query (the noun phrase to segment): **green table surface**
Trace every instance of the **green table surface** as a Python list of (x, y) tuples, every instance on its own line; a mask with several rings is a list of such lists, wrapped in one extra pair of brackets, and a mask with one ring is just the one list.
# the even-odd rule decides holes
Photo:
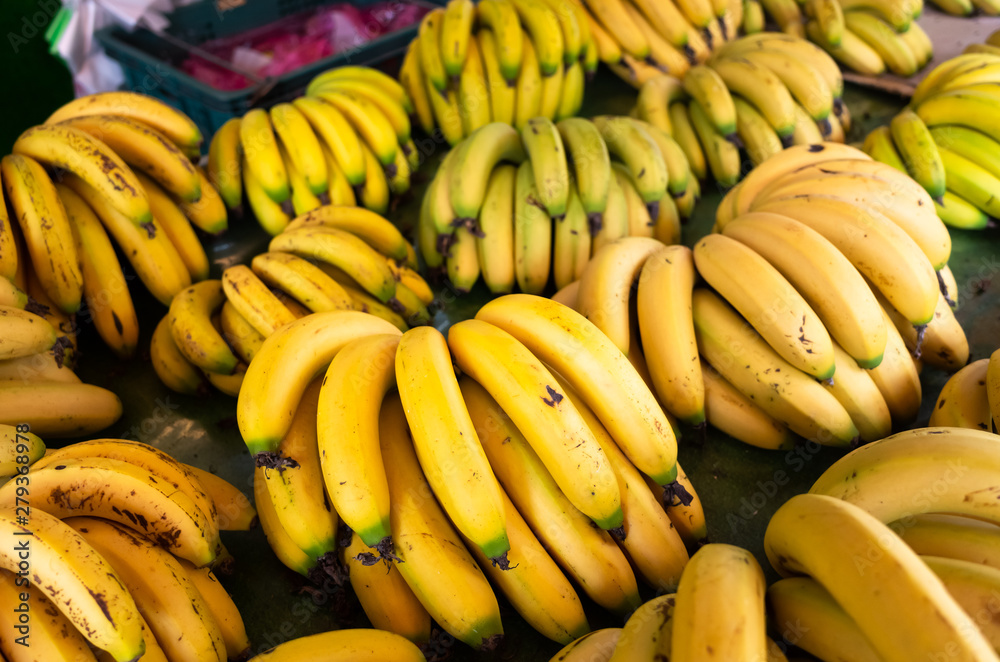
[[(85, 381), (107, 387), (121, 396), (126, 414), (102, 436), (137, 439), (167, 451), (179, 459), (219, 474), (252, 496), (252, 461), (241, 439), (235, 421), (235, 400), (216, 391), (206, 397), (189, 397), (170, 392), (158, 380), (149, 363), (148, 346), (151, 333), (164, 310), (138, 282), (133, 284), (141, 321), (140, 353), (130, 361), (118, 361), (104, 346), (91, 326), (81, 327), (78, 373)], [(788, 452), (757, 450), (710, 429), (704, 440), (693, 432), (681, 436), (679, 457), (705, 505), (711, 541), (743, 545), (756, 555), (772, 581), (776, 576), (763, 556), (762, 535), (770, 516), (787, 498), (807, 490), (815, 478), (846, 451), (807, 446)], [(240, 608), (256, 653), (288, 639), (338, 628), (369, 625), (350, 589), (327, 588), (315, 597), (300, 590), (306, 581), (280, 564), (270, 550), (260, 528), (247, 532), (223, 532), (223, 541), (235, 557), (235, 570), (221, 579)], [(996, 347), (1000, 322), (990, 281), (1000, 268), (994, 245), (994, 232), (953, 232), (953, 257), (950, 263), (960, 287), (958, 316), (970, 337), (973, 359), (985, 357)], [(536, 633), (500, 598), (507, 637), (493, 653), (478, 653), (461, 643), (444, 643), (443, 652), (454, 660), (548, 660), (560, 647)], [(229, 232), (208, 242), (214, 278), (230, 264), (244, 262), (266, 248), (268, 238), (252, 218), (233, 219)], [(904, 102), (900, 99), (849, 85), (844, 96), (855, 122), (848, 140), (860, 141), (868, 129), (886, 121)], [(419, 199), (447, 146), (419, 136), (417, 143), (427, 159), (414, 176), (414, 190), (394, 207), (390, 217), (405, 230), (415, 223)], [(604, 70), (588, 88), (584, 115), (628, 112), (634, 99), (634, 90)], [(461, 297), (443, 285), (436, 288), (441, 307), (433, 322), (440, 329), (472, 315), (490, 296), (483, 286)], [(683, 242), (689, 245), (709, 231), (721, 193), (712, 182), (703, 185), (704, 196), (684, 231)], [(924, 403), (916, 426), (926, 425), (931, 407), (948, 375), (928, 367), (923, 373)], [(592, 628), (622, 624), (593, 603), (583, 600)]]

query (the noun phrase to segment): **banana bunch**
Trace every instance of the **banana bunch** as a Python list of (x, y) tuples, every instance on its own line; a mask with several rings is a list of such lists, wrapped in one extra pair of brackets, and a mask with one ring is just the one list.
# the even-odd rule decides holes
[(623, 236), (655, 237), (665, 243), (679, 243), (681, 219), (689, 216), (701, 191), (677, 142), (664, 131), (642, 120), (621, 116), (564, 119), (556, 122), (540, 116), (531, 118), (522, 131), (497, 121), (483, 126), (448, 152), (423, 198), (415, 241), (429, 270), (446, 273), (449, 283), (460, 292), (468, 292), (481, 277), (492, 293), (510, 293), (516, 287), (526, 293), (539, 294), (546, 288), (551, 275), (558, 289), (577, 279), (592, 255), (603, 245)]
[[(761, 31), (768, 16), (781, 33), (810, 41), (822, 48), (847, 69), (867, 76), (878, 76), (888, 70), (899, 76), (909, 77), (924, 67), (933, 57), (933, 45), (928, 35), (916, 21), (922, 11), (923, 0), (759, 0), (761, 17), (752, 27), (744, 25), (747, 34)], [(962, 5), (971, 6), (971, 0), (935, 0), (937, 6)], [(775, 33), (761, 33), (769, 39)], [(975, 0), (987, 4), (994, 0)]]
[[(694, 312), (699, 344), (709, 365), (766, 411), (801, 435), (803, 422), (788, 418), (792, 411), (775, 408), (778, 400), (823, 423), (822, 430), (811, 429), (831, 443), (849, 443), (855, 430), (863, 441), (873, 441), (912, 422), (922, 402), (920, 382), (914, 358), (947, 371), (958, 370), (968, 359), (968, 342), (952, 311), (954, 280), (947, 265), (952, 246), (947, 228), (934, 213), (930, 196), (915, 180), (853, 148), (835, 143), (789, 148), (757, 167), (722, 200), (717, 212), (715, 232), (697, 243), (693, 252), (697, 272), (715, 292), (696, 290)], [(764, 375), (780, 366), (784, 379), (779, 398), (761, 396), (774, 387)], [(808, 389), (811, 396), (796, 390), (793, 381)], [(756, 273), (752, 285), (740, 273)]]
[(622, 628), (607, 628), (590, 633), (570, 643), (551, 658), (551, 662), (593, 661), (612, 662), (641, 662), (659, 660), (689, 660), (704, 659), (704, 650), (710, 650), (721, 659), (787, 662), (784, 652), (766, 633), (767, 628), (764, 597), (765, 583), (762, 569), (752, 554), (745, 549), (727, 544), (714, 543), (705, 545), (692, 556), (682, 575), (676, 593), (660, 595), (644, 603), (632, 613)]
[(715, 50), (704, 64), (694, 66), (682, 79), (665, 76), (654, 77), (642, 85), (632, 114), (671, 135), (682, 149), (695, 176), (702, 180), (710, 174), (722, 186), (729, 187), (739, 181), (745, 169), (755, 166), (790, 145), (827, 141), (844, 142), (844, 132), (850, 128), (850, 114), (842, 101), (843, 81), (837, 63), (820, 49), (801, 38), (781, 33), (760, 33), (729, 41)]
[[(996, 16), (1000, 15), (1000, 5), (990, 0), (932, 0), (935, 7), (953, 16), (966, 17), (975, 15)], [(997, 37), (991, 33), (984, 44), (976, 44), (975, 47), (984, 47), (981, 52), (989, 52), (993, 48), (1000, 46), (996, 41)]]
[(306, 94), (268, 109), (254, 108), (241, 117), (232, 118), (217, 130), (210, 141), (206, 171), (209, 179), (217, 188), (228, 210), (241, 210), (245, 198), (256, 220), (271, 236), (280, 233), (294, 218), (328, 204), (365, 207), (382, 215), (388, 210), (391, 196), (409, 191), (411, 173), (419, 166), (421, 156), (412, 140), (409, 114), (415, 110), (408, 93), (392, 77), (370, 67), (346, 66), (322, 72), (307, 84)]
[(426, 281), (417, 273), (415, 251), (393, 224), (373, 211), (361, 207), (324, 205), (293, 219), (282, 231), (271, 239), (267, 252), (254, 256), (249, 265), (239, 264), (225, 268), (220, 278), (201, 281), (178, 293), (151, 338), (150, 355), (155, 372), (169, 389), (188, 395), (206, 391), (206, 383), (235, 398), (250, 363), (268, 337), (287, 324), (314, 313), (337, 310), (356, 310), (376, 316), (402, 331), (431, 321), (428, 306), (435, 296)]
[[(253, 507), (237, 488), (220, 478), (180, 462), (147, 444), (119, 439), (100, 439), (72, 444), (47, 453), (0, 488), (0, 524), (6, 540), (24, 540), (22, 549), (30, 549), (30, 583), (15, 545), (0, 553), (0, 603), (11, 612), (26, 601), (32, 614), (30, 633), (17, 628), (13, 618), (0, 621), (0, 651), (10, 660), (20, 659), (16, 641), (26, 634), (35, 659), (113, 660), (123, 662), (142, 658), (175, 661), (245, 659), (251, 647), (238, 609), (212, 570), (228, 557), (218, 531), (249, 527), (256, 519)], [(237, 503), (242, 513), (232, 511)]]
[[(35, 444), (39, 441), (35, 434), (47, 438), (61, 438), (92, 434), (109, 426), (119, 419), (123, 413), (121, 400), (114, 392), (95, 385), (83, 383), (71, 367), (75, 358), (76, 332), (74, 318), (58, 309), (41, 288), (32, 270), (22, 268), (21, 275), (29, 281), (23, 290), (10, 280), (0, 277), (0, 429), (23, 425)], [(3, 436), (11, 441), (3, 446), (8, 453), (13, 453), (17, 442), (5, 431)], [(12, 457), (3, 461), (0, 475), (9, 477)]]
[(962, 229), (982, 229), (992, 226), (992, 219), (1000, 215), (997, 196), (1000, 192), (1000, 129), (986, 113), (995, 106), (994, 83), (1000, 80), (1000, 54), (973, 52), (954, 57), (935, 68), (916, 86), (909, 105), (890, 121), (889, 126), (876, 127), (865, 139), (863, 148), (872, 158), (906, 172), (926, 189), (933, 199), (938, 216), (949, 226)]
[(746, 11), (747, 3), (741, 0), (585, 0), (572, 0), (583, 7), (597, 47), (597, 58), (606, 64), (619, 77), (638, 89), (649, 80), (665, 73), (682, 79), (692, 66), (705, 62), (714, 50), (737, 38), (741, 32), (759, 31), (761, 24), (760, 6), (756, 6)]
[[(510, 295), (490, 301), (474, 318), (452, 325), (446, 336), (429, 325), (402, 331), (383, 319), (353, 311), (318, 312), (277, 330), (250, 364), (236, 405), (239, 430), (256, 462), (255, 493), (262, 527), (275, 554), (286, 566), (317, 582), (337, 572), (341, 562), (372, 624), (419, 643), (428, 641), (431, 621), (473, 648), (494, 648), (504, 633), (495, 593), (498, 589), (529, 624), (549, 639), (566, 644), (590, 629), (574, 584), (601, 607), (623, 616), (639, 605), (637, 575), (656, 589), (673, 589), (688, 558), (687, 546), (705, 538), (704, 513), (691, 486), (676, 463), (676, 443), (669, 421), (638, 374), (597, 327), (565, 306), (534, 295)], [(350, 530), (338, 537), (339, 524)]]
[(471, 0), (451, 0), (442, 7), (434, 8), (423, 17), (417, 36), (409, 45), (400, 68), (399, 81), (412, 99), (414, 116), (427, 134), (454, 146), (486, 124), (500, 122), (523, 129), (529, 119), (538, 116), (556, 120), (576, 115), (582, 105), (586, 78), (593, 75), (600, 59), (596, 32), (579, 0), (491, 0), (475, 3)]
[[(918, 415), (921, 399), (920, 378), (913, 358), (952, 372), (968, 361), (968, 342), (952, 311), (954, 280), (947, 266), (952, 244), (946, 227), (934, 213), (930, 196), (915, 180), (849, 146), (833, 143), (788, 148), (757, 167), (720, 202), (714, 232), (697, 243), (692, 254), (698, 274), (712, 288), (694, 291), (694, 320), (699, 348), (707, 361), (723, 378), (794, 432), (824, 443), (849, 444), (854, 435), (870, 442), (907, 425)], [(784, 378), (779, 385), (764, 376), (778, 367)]]
[(133, 299), (114, 246), (126, 256), (139, 280), (165, 306), (179, 290), (208, 276), (209, 263), (198, 233), (218, 234), (227, 228), (226, 210), (217, 192), (196, 164), (201, 135), (188, 117), (152, 97), (130, 92), (110, 92), (79, 98), (61, 107), (43, 124), (28, 129), (14, 142), (12, 153), (0, 159), (0, 177), (3, 181), (0, 208), (0, 299), (5, 306), (21, 297), (18, 288), (29, 295), (28, 310), (45, 309), (48, 321), (58, 320), (65, 365), (72, 366), (77, 324), (92, 323), (102, 340), (121, 358), (134, 356), (139, 330)]
[(958, 427), (997, 432), (996, 424), (1000, 421), (1000, 351), (996, 351), (989, 357), (969, 363), (954, 373), (942, 387), (928, 422), (930, 427)]
[(807, 494), (793, 497), (774, 514), (765, 533), (764, 546), (772, 565), (784, 578), (767, 588), (767, 599), (776, 629), (792, 644), (823, 660), (912, 660), (940, 650), (957, 659), (996, 660), (1000, 632), (986, 605), (995, 598), (1000, 579), (994, 552), (999, 529), (989, 486), (995, 481), (996, 436), (987, 431), (953, 427), (929, 427), (902, 432), (853, 451), (824, 471)]
[(421, 649), (403, 637), (376, 629), (359, 628), (330, 631), (298, 638), (285, 642), (254, 657), (258, 662), (292, 662), (321, 659), (333, 662), (378, 662), (391, 659), (396, 662), (425, 662), (426, 658)]

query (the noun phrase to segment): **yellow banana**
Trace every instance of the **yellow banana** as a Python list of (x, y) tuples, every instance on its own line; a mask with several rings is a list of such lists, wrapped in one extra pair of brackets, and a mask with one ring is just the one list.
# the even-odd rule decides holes
[(221, 276), (221, 284), (225, 297), (248, 322), (265, 338), (271, 335), (277, 330), (295, 320), (295, 315), (273, 294), (259, 277), (247, 265), (234, 265), (224, 270)]
[(251, 644), (246, 632), (244, 622), (237, 606), (227, 591), (210, 568), (196, 568), (185, 559), (178, 559), (179, 564), (183, 568), (188, 579), (202, 597), (212, 618), (219, 627), (228, 659), (237, 659), (248, 654)]
[(173, 339), (182, 355), (194, 365), (208, 372), (230, 374), (234, 371), (237, 360), (221, 335), (212, 324), (212, 317), (222, 306), (226, 299), (225, 293), (221, 282), (213, 279), (196, 283), (177, 295), (171, 303), (169, 312), (170, 324)]
[(279, 204), (289, 199), (290, 193), (288, 175), (278, 147), (278, 142), (268, 112), (259, 108), (248, 111), (243, 117), (240, 124), (241, 151), (244, 161), (244, 169), (250, 171), (254, 179), (274, 202)]
[(292, 662), (305, 659), (316, 659), (322, 656), (349, 657), (357, 662), (374, 662), (391, 659), (400, 662), (422, 662), (426, 659), (420, 649), (403, 637), (392, 633), (370, 628), (336, 630), (292, 639), (272, 648), (257, 656), (260, 662)]
[(549, 278), (551, 258), (552, 216), (540, 201), (541, 196), (536, 185), (539, 176), (530, 160), (525, 160), (518, 168), (515, 179), (514, 202), (514, 265), (517, 284), (523, 292), (539, 294), (544, 290)]
[(351, 310), (352, 304), (349, 295), (337, 282), (309, 261), (289, 253), (267, 252), (254, 256), (251, 266), (255, 274), (268, 285), (283, 290), (314, 312), (334, 310)]
[(241, 121), (240, 117), (233, 117), (226, 121), (215, 133), (210, 141), (207, 166), (207, 175), (209, 180), (218, 191), (228, 209), (234, 210), (240, 208), (242, 201), (242, 180), (239, 129)]
[[(364, 157), (361, 147), (360, 138), (346, 118), (336, 107), (318, 98), (306, 97), (298, 97), (291, 103), (304, 114), (321, 142), (333, 157), (333, 159), (351, 185), (356, 187), (364, 184), (366, 175)], [(328, 164), (328, 175), (330, 169)]]
[(150, 357), (153, 368), (162, 383), (170, 389), (178, 393), (189, 394), (204, 392), (205, 386), (202, 374), (181, 352), (174, 341), (171, 325), (171, 318), (169, 314), (163, 316), (157, 325), (152, 336), (150, 347)]
[(989, 358), (984, 358), (970, 363), (959, 370), (948, 379), (939, 393), (928, 422), (928, 426), (937, 427), (942, 426), (970, 428), (992, 432), (992, 416), (986, 387)]
[(190, 222), (182, 210), (155, 181), (141, 173), (136, 173), (137, 177), (146, 192), (154, 217), (167, 235), (187, 269), (193, 282), (204, 280), (208, 277), (210, 266), (206, 252)]

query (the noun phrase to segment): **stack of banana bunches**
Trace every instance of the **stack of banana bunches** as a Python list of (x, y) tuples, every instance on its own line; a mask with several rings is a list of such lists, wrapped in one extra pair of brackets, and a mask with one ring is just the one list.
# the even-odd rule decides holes
[(877, 127), (865, 138), (863, 149), (875, 159), (907, 173), (929, 193), (940, 218), (951, 227), (977, 230), (992, 226), (994, 218), (1000, 217), (1000, 128), (994, 117), (1000, 97), (995, 89), (1000, 81), (1000, 53), (967, 52), (943, 63), (930, 72), (917, 86), (908, 105), (885, 126)]
[(556, 123), (542, 116), (532, 118), (521, 131), (502, 123), (491, 123), (476, 131), (446, 154), (424, 196), (417, 229), (417, 244), (429, 270), (445, 272), (449, 283), (457, 292), (468, 292), (481, 277), (492, 293), (509, 293), (516, 287), (522, 292), (540, 294), (552, 279), (559, 288), (578, 278), (589, 260), (603, 245), (625, 236), (655, 237), (666, 244), (681, 241), (681, 219), (689, 217), (700, 192), (698, 181), (691, 173), (681, 147), (665, 131), (642, 120), (621, 116), (564, 119)]
[(414, 249), (392, 222), (365, 208), (327, 205), (295, 218), (270, 241), (267, 252), (254, 256), (248, 265), (240, 264), (227, 267), (218, 278), (197, 282), (176, 295), (152, 336), (149, 354), (155, 371), (167, 388), (186, 394), (204, 392), (208, 384), (229, 395), (236, 397), (249, 365), (267, 338), (291, 322), (315, 313), (337, 310), (357, 311), (377, 317), (401, 331), (430, 322), (434, 292), (418, 272)]
[(139, 325), (128, 280), (118, 256), (124, 256), (134, 273), (154, 298), (167, 306), (177, 292), (208, 275), (209, 263), (198, 233), (218, 234), (227, 228), (226, 209), (214, 188), (195, 164), (202, 136), (188, 117), (150, 97), (121, 91), (79, 98), (63, 106), (43, 124), (24, 131), (0, 163), (0, 311), (0, 423), (29, 423), (33, 432), (50, 437), (84, 436), (110, 425), (123, 413), (118, 398), (107, 390), (81, 383), (73, 371), (78, 353), (77, 330), (89, 324), (118, 357), (127, 358), (135, 354)]
[(592, 322), (560, 303), (530, 294), (509, 294), (490, 301), (473, 318), (453, 324), (445, 334), (428, 325), (403, 331), (376, 315), (340, 310), (313, 313), (273, 332), (250, 363), (236, 404), (239, 430), (255, 462), (254, 491), (261, 525), (276, 556), (285, 566), (317, 582), (342, 563), (372, 625), (426, 644), (434, 622), (450, 636), (478, 650), (496, 648), (504, 633), (498, 594), (539, 633), (563, 645), (591, 630), (581, 597), (622, 618), (640, 605), (640, 585), (659, 591), (673, 590), (688, 559), (688, 547), (706, 538), (704, 513), (693, 488), (676, 461), (677, 444), (672, 422), (626, 357)]
[[(740, 547), (715, 543), (702, 546), (687, 563), (676, 591), (645, 601), (621, 627), (608, 627), (580, 637), (553, 656), (550, 661), (706, 660), (704, 651), (712, 650), (713, 659), (785, 662), (789, 659), (866, 662), (919, 660), (936, 651), (952, 659), (996, 660), (1000, 642), (1000, 628), (993, 616), (1000, 583), (1000, 565), (996, 553), (1000, 524), (992, 494), (998, 470), (996, 436), (987, 432), (950, 427), (932, 427), (906, 431), (851, 452), (825, 471), (806, 494), (794, 496), (777, 509), (764, 531), (763, 552), (779, 578), (769, 585), (754, 555)], [(941, 462), (951, 463), (956, 473), (946, 486), (941, 478)], [(928, 485), (938, 486), (930, 497)]]
[(0, 652), (9, 660), (130, 662), (138, 659), (164, 662), (244, 660), (251, 651), (241, 614), (214, 571), (226, 574), (235, 560), (223, 546), (219, 531), (247, 530), (257, 524), (256, 510), (236, 486), (209, 472), (182, 463), (147, 444), (118, 439), (84, 441), (47, 451), (39, 438), (20, 427), (0, 428), (5, 456), (9, 447), (18, 447), (12, 474), (0, 488), (0, 530), (7, 544), (0, 554), (0, 606), (6, 615), (0, 619)]
[(308, 84), (305, 95), (275, 105), (268, 110), (254, 109), (223, 124), (210, 140), (207, 171), (230, 211), (242, 208), (244, 195), (257, 221), (269, 234), (276, 235), (295, 217), (325, 204), (358, 205), (383, 214), (389, 209), (391, 196), (400, 196), (409, 189), (411, 172), (419, 166), (421, 156), (411, 138), (410, 114), (415, 112), (414, 103), (397, 81), (380, 71), (369, 67), (347, 66), (323, 72)]
[(788, 146), (810, 144), (824, 141), (843, 142), (851, 124), (849, 109), (842, 101), (843, 79), (836, 62), (816, 46), (800, 38), (778, 33), (764, 33), (735, 40), (718, 49), (705, 64), (692, 67), (682, 79), (662, 75), (650, 79), (642, 85), (631, 114), (671, 135), (681, 148), (695, 177), (703, 180), (710, 175), (723, 187), (731, 187), (750, 169)]
[[(847, 69), (863, 75), (878, 76), (888, 71), (899, 76), (910, 77), (932, 60), (933, 46), (928, 35), (916, 21), (923, 9), (922, 0), (767, 0), (744, 0), (744, 29), (747, 34), (762, 32), (768, 19), (781, 33), (808, 39), (825, 50)], [(964, 14), (971, 13), (972, 3), (968, 0), (936, 0), (937, 5), (952, 13), (948, 5), (963, 5), (969, 8)], [(994, 0), (976, 0), (976, 4), (994, 4)]]
[[(683, 423), (698, 425), (705, 421), (741, 441), (763, 448), (788, 449), (798, 435), (821, 444), (844, 446), (877, 440), (914, 422), (921, 404), (920, 371), (924, 363), (951, 373), (965, 365), (970, 354), (967, 339), (950, 306), (957, 288), (947, 264), (951, 247), (948, 230), (935, 214), (928, 194), (909, 177), (847, 145), (824, 143), (808, 147), (792, 147), (758, 167), (721, 202), (714, 232), (695, 243), (693, 250), (644, 238), (624, 238), (599, 250), (578, 280), (552, 297), (573, 308), (601, 329), (647, 380), (663, 407)], [(629, 307), (638, 311), (633, 323)]]
[(577, 0), (486, 0), (475, 5), (471, 0), (450, 0), (445, 6), (434, 9), (423, 17), (417, 37), (410, 43), (399, 72), (399, 80), (412, 98), (417, 118), (424, 131), (454, 145), (489, 122), (504, 122), (521, 130), (532, 117), (540, 116), (556, 120), (576, 115), (583, 101), (585, 78), (593, 75), (598, 65), (598, 45), (585, 11)]

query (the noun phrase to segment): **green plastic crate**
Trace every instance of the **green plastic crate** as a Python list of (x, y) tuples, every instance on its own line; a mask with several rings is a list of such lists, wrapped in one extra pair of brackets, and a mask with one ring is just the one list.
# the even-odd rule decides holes
[[(186, 113), (200, 128), (207, 141), (224, 122), (255, 107), (267, 107), (302, 95), (308, 82), (318, 73), (337, 66), (350, 65), (378, 66), (391, 74), (398, 70), (400, 56), (417, 33), (418, 24), (378, 36), (362, 46), (327, 57), (283, 75), (233, 91), (218, 90), (182, 71), (179, 66), (190, 53), (174, 40), (197, 46), (210, 40), (222, 38), (267, 25), (285, 17), (334, 3), (339, 0), (245, 0), (244, 4), (230, 8), (228, 0), (208, 0), (180, 7), (167, 16), (170, 22), (166, 38), (142, 28), (130, 32), (119, 26), (110, 26), (97, 32), (96, 37), (107, 53), (122, 65), (125, 75), (125, 88), (159, 98)], [(410, 0), (414, 4), (430, 8), (440, 4), (434, 0)], [(364, 8), (377, 0), (351, 0), (352, 4)]]

